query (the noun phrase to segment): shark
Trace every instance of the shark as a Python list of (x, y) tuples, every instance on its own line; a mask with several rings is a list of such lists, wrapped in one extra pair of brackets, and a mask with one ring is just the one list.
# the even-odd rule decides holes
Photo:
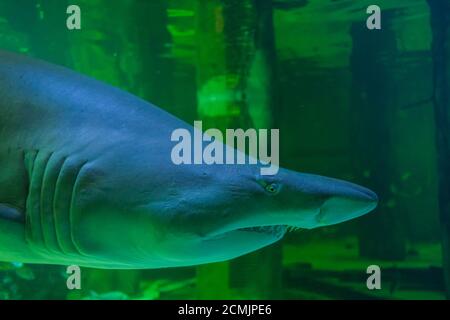
[(0, 50), (0, 261), (43, 264), (72, 265), (110, 269), (135, 269), (189, 266), (232, 259), (277, 242), (292, 228), (310, 229), (339, 223), (365, 215), (377, 206), (377, 195), (368, 189), (346, 181), (280, 168), (276, 175), (261, 175), (259, 165), (175, 165), (170, 158), (173, 143), (170, 138), (175, 129), (184, 128), (192, 132), (193, 127), (165, 111), (122, 90), (62, 67), (21, 55)]

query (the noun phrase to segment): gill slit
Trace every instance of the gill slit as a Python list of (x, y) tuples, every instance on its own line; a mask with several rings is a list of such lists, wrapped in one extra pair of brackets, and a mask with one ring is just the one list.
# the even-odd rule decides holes
[(88, 164), (88, 161), (85, 161), (79, 168), (75, 176), (75, 179), (72, 188), (70, 201), (69, 212), (69, 221), (68, 221), (70, 233), (70, 238), (73, 245), (80, 255), (85, 256), (86, 256), (86, 254), (82, 252), (82, 251), (78, 245), (75, 240), (74, 234), (73, 223), (75, 196), (76, 191), (80, 177), (84, 167)]

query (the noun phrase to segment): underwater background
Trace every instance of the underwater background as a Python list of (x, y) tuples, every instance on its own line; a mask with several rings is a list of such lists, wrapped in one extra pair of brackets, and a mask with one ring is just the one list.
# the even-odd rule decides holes
[[(450, 273), (448, 262), (450, 213), (439, 209), (450, 200), (446, 193), (447, 168), (439, 158), (447, 152), (436, 137), (447, 132), (446, 121), (439, 121), (440, 100), (450, 108), (448, 97), (449, 56), (441, 55), (450, 44), (450, 37), (444, 31), (445, 19), (433, 18), (443, 12), (434, 8), (446, 1), (432, 0), (169, 0), (0, 0), (0, 49), (25, 54), (67, 67), (135, 94), (186, 121), (203, 120), (204, 127), (227, 128), (280, 128), (280, 164), (286, 168), (349, 180), (374, 190), (380, 198), (379, 208), (366, 216), (336, 226), (290, 232), (277, 244), (230, 261), (192, 267), (148, 270), (102, 270), (82, 268), (82, 290), (67, 290), (65, 267), (0, 262), (0, 299), (363, 299), (445, 299), (450, 289), (444, 282)], [(83, 29), (69, 31), (66, 27), (66, 9), (73, 3), (81, 7)], [(367, 7), (373, 3), (382, 8), (382, 30), (367, 30)], [(371, 265), (381, 266), (382, 290), (368, 290), (366, 268)]]

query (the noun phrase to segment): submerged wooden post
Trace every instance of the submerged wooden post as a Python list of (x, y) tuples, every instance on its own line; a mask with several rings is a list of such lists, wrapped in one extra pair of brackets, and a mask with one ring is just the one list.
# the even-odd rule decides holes
[(450, 299), (450, 123), (449, 119), (450, 97), (450, 9), (450, 3), (446, 0), (427, 0), (431, 11), (430, 21), (432, 32), (433, 83), (433, 101), (435, 118), (438, 177), (438, 196), (442, 237), (443, 267), (447, 299)]
[[(196, 62), (197, 84), (197, 110), (198, 118), (202, 120), (204, 129), (213, 127), (223, 130), (233, 122), (239, 114), (239, 109), (235, 100), (234, 86), (236, 79), (233, 75), (228, 75), (225, 54), (225, 45), (223, 3), (219, 0), (197, 0), (196, 7), (196, 49), (197, 53)], [(229, 262), (217, 263), (197, 266), (197, 299), (227, 299), (231, 298), (229, 290)]]
[(361, 256), (374, 259), (400, 260), (405, 258), (406, 252), (406, 243), (398, 208), (390, 200), (393, 196), (387, 182), (394, 177), (394, 168), (393, 164), (390, 126), (395, 105), (395, 84), (392, 71), (397, 53), (396, 38), (394, 31), (391, 25), (392, 13), (388, 11), (383, 13), (383, 30), (368, 30), (365, 23), (361, 21), (353, 23), (351, 30), (353, 46), (350, 62), (352, 77), (352, 87), (351, 122), (353, 126), (352, 142), (355, 147), (355, 158), (361, 184), (369, 187), (377, 193), (380, 199), (378, 207), (375, 211), (360, 220), (359, 247)]
[[(253, 0), (254, 20), (253, 24), (254, 46), (251, 51), (252, 53), (249, 68), (249, 73), (245, 87), (248, 115), (253, 127), (258, 128), (278, 128), (276, 121), (275, 108), (277, 98), (275, 94), (276, 78), (277, 80), (275, 42), (273, 18), (273, 6), (272, 1), (265, 1)], [(260, 299), (277, 299), (282, 298), (282, 244), (278, 243), (231, 261), (231, 286), (242, 293), (245, 298)]]
[[(198, 106), (197, 111), (205, 129), (213, 127), (223, 130), (227, 128), (272, 128), (272, 74), (275, 57), (271, 1), (243, 0), (198, 0), (196, 9), (197, 25), (196, 31), (197, 43), (197, 66)], [(251, 298), (267, 298), (278, 297), (281, 285), (281, 247), (274, 246), (232, 261), (197, 267), (197, 297), (210, 299), (238, 297)]]

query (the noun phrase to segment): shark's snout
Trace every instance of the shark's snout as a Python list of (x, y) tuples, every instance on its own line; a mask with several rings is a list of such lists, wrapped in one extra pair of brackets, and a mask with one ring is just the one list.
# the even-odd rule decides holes
[[(317, 175), (299, 173), (295, 173), (286, 170), (283, 174), (283, 181), (285, 181), (287, 194), (283, 200), (290, 207), (290, 219), (286, 224), (308, 229), (340, 223), (359, 217), (371, 211), (377, 206), (378, 198), (376, 194), (370, 190), (361, 186), (346, 181)], [(290, 200), (288, 199), (300, 199), (298, 200)]]
[(335, 224), (359, 217), (373, 210), (377, 206), (378, 198), (374, 192), (366, 188), (344, 181), (334, 180), (334, 183), (331, 183), (332, 191), (323, 204), (317, 217), (318, 225), (330, 225)]

